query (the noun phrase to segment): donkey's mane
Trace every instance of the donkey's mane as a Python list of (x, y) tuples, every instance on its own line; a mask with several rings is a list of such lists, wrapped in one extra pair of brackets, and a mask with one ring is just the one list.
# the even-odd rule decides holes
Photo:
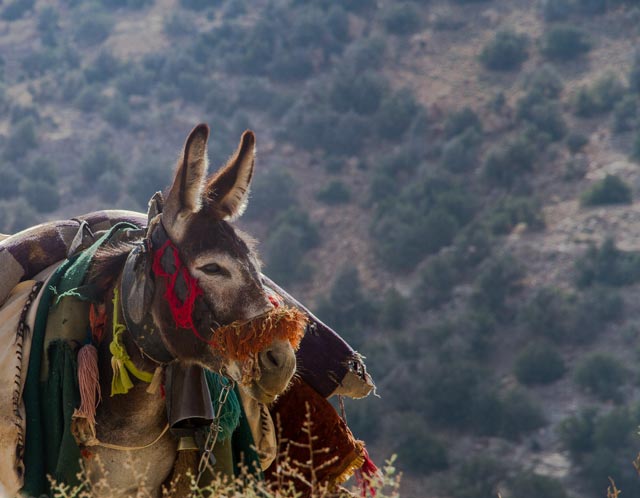
[(105, 244), (96, 251), (88, 278), (89, 283), (94, 284), (101, 296), (108, 290), (112, 288), (123, 269), (126, 260), (129, 254), (136, 246), (135, 242), (128, 241), (109, 244)]

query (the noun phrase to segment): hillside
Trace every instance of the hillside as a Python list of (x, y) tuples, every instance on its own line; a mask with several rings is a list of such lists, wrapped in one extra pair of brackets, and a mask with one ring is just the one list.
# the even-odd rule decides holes
[(259, 239), (266, 273), (307, 303), (366, 356), (381, 397), (346, 403), (349, 423), (379, 462), (397, 452), (403, 497), (474, 498), (605, 497), (610, 475), (627, 496), (640, 495), (640, 485), (632, 463), (639, 451), (640, 391), (638, 360), (640, 277), (640, 5), (635, 0), (434, 0), (430, 1), (166, 0), (12, 0), (0, 6), (0, 50), (2, 73), (0, 128), (0, 232), (13, 232), (38, 222), (113, 207), (143, 210), (150, 195), (167, 183), (182, 141), (193, 124), (204, 121), (211, 125), (210, 159), (217, 167), (232, 153), (244, 128), (254, 129), (258, 142), (258, 161), (249, 209), (239, 224)]

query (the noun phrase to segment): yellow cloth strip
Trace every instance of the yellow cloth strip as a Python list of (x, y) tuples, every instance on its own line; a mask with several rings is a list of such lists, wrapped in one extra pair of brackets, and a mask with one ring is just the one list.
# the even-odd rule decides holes
[(147, 383), (151, 383), (155, 374), (139, 370), (131, 360), (125, 348), (121, 342), (121, 335), (127, 330), (125, 325), (120, 323), (118, 319), (119, 301), (118, 289), (114, 289), (112, 322), (113, 324), (113, 338), (109, 347), (112, 357), (111, 361), (113, 372), (111, 388), (111, 396), (118, 394), (125, 394), (134, 386), (128, 374), (130, 373), (140, 380)]

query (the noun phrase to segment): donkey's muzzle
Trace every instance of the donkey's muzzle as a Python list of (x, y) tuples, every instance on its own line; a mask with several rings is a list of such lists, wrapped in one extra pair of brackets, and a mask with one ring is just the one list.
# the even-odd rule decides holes
[(261, 374), (257, 382), (260, 389), (269, 397), (274, 397), (284, 391), (291, 379), (296, 369), (296, 362), (295, 351), (288, 340), (275, 340), (269, 347), (258, 354), (258, 361)]

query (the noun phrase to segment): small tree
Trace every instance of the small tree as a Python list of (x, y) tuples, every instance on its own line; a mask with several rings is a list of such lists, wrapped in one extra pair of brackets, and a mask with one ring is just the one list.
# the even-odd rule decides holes
[(616, 401), (620, 401), (620, 388), (626, 383), (627, 375), (627, 371), (621, 364), (619, 360), (610, 355), (602, 353), (592, 353), (583, 359), (578, 365), (575, 371), (575, 382), (583, 389), (591, 393), (603, 401), (611, 400)]
[(632, 201), (632, 192), (630, 186), (616, 175), (607, 174), (604, 179), (599, 181), (594, 184), (586, 191), (582, 194), (580, 199), (583, 206), (592, 206), (614, 204), (630, 204)]
[(487, 69), (499, 71), (506, 71), (518, 69), (521, 65), (528, 57), (527, 46), (528, 48), (528, 36), (507, 29), (498, 31), (492, 40), (485, 45), (480, 54), (480, 60)]
[(535, 343), (526, 347), (518, 356), (516, 360), (514, 369), (517, 380), (525, 385), (542, 384), (548, 384), (557, 380), (563, 376), (566, 369), (562, 357), (554, 348), (544, 343)]
[(587, 52), (591, 49), (591, 43), (588, 35), (586, 31), (576, 26), (568, 25), (559, 25), (549, 28), (544, 34), (541, 41), (541, 52), (548, 58), (554, 60), (572, 60)]

